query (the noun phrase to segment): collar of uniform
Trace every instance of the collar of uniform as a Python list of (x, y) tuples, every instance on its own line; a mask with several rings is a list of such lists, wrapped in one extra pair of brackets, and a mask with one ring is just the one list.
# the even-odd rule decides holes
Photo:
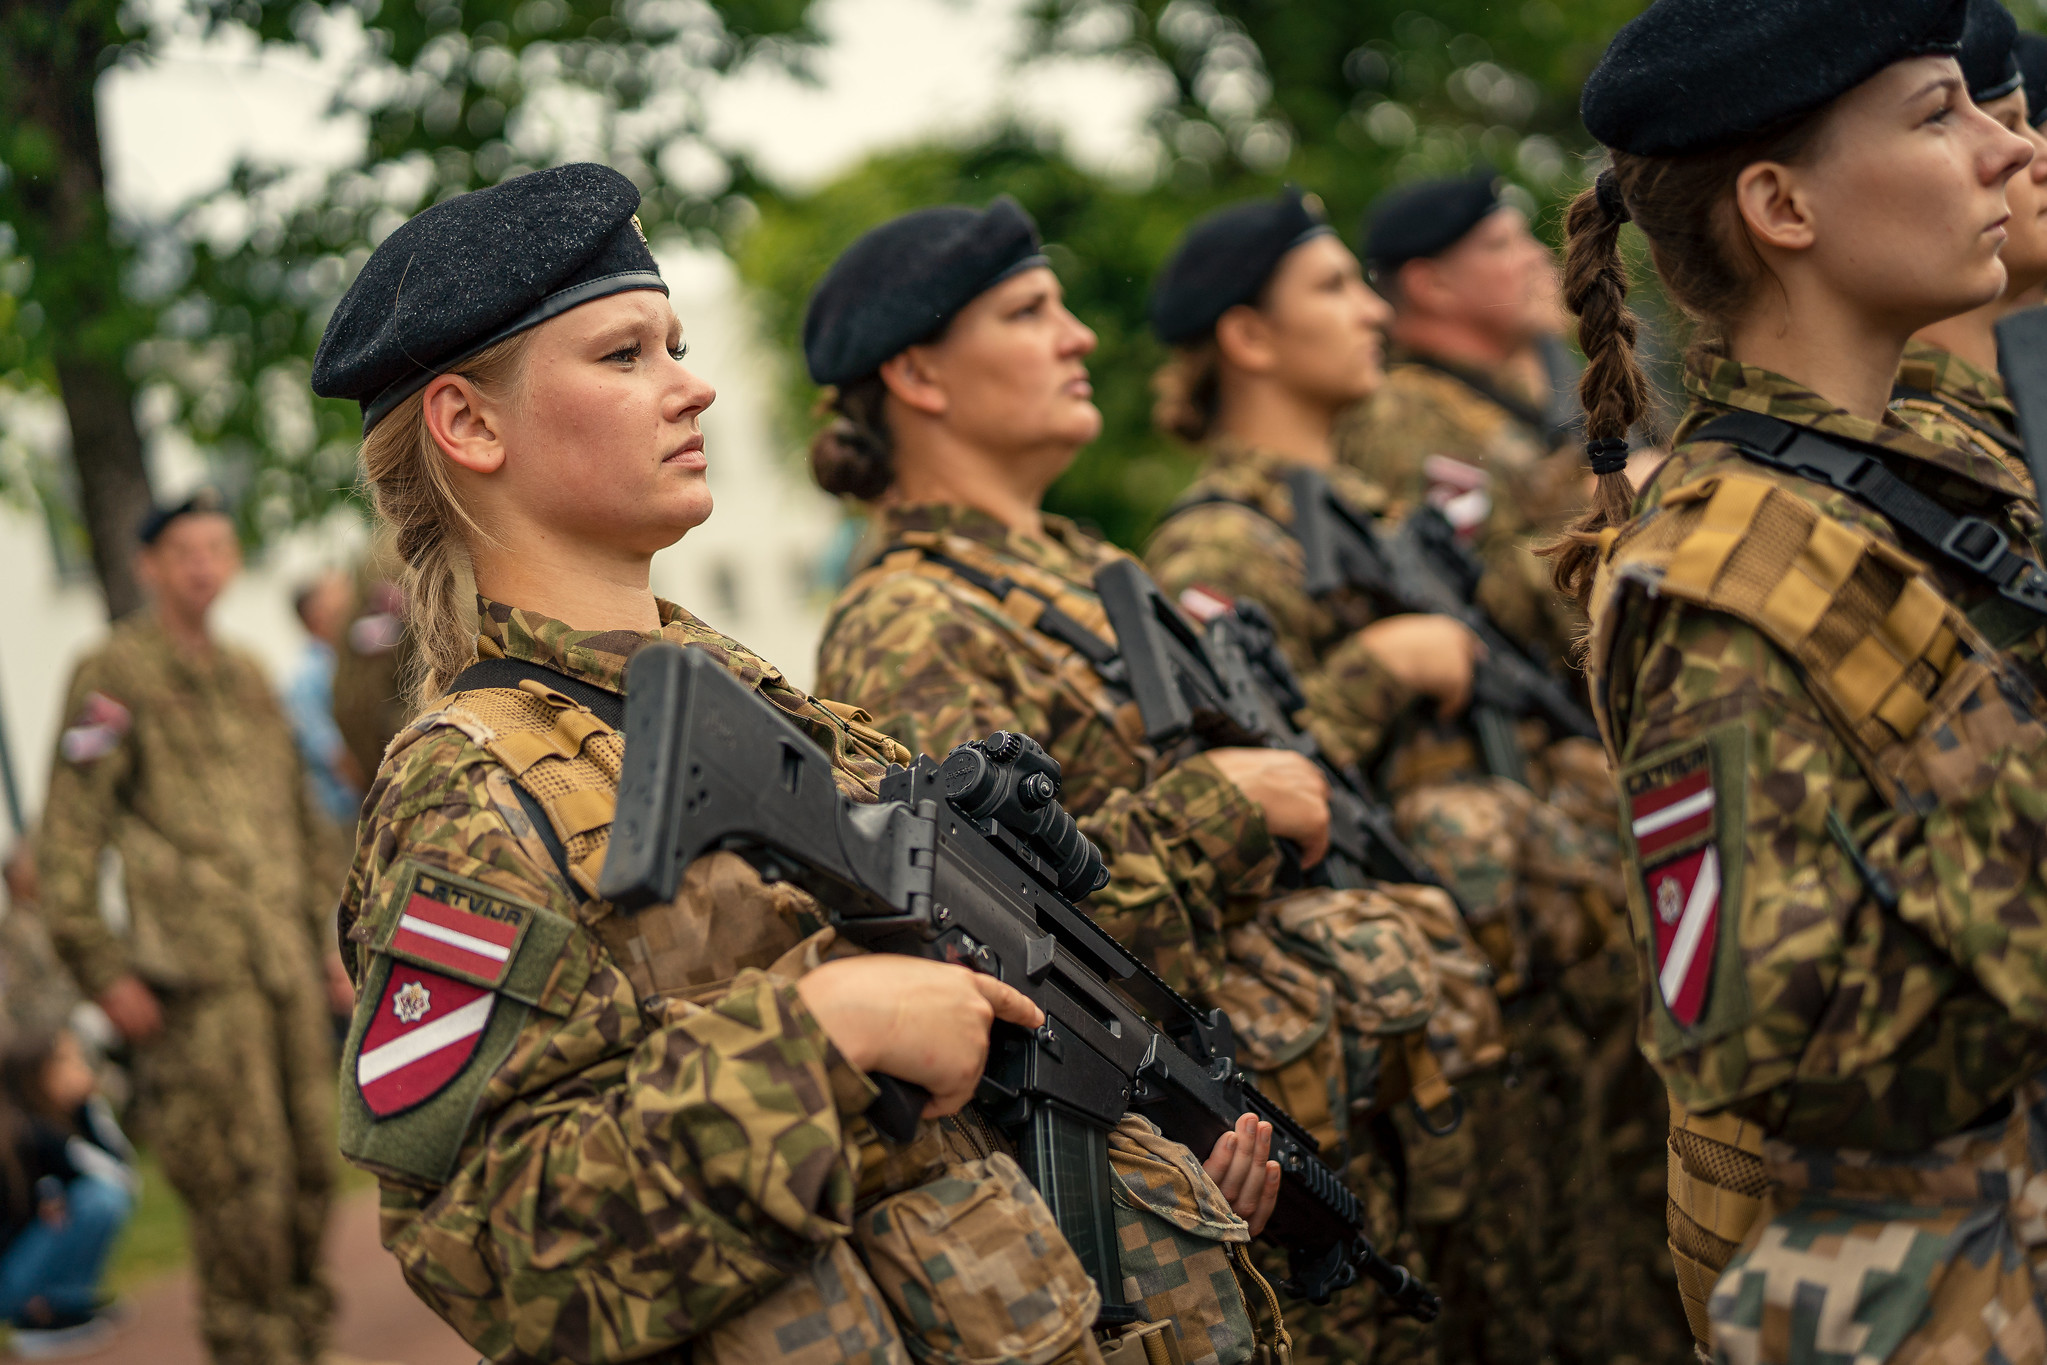
[(884, 507), (879, 514), (879, 543), (883, 546), (895, 544), (906, 533), (957, 536), (1005, 556), (1086, 586), (1091, 580), (1097, 542), (1068, 519), (1048, 514), (1041, 515), (1044, 536), (1019, 533), (984, 511), (956, 504), (915, 504)]
[(1507, 364), (1487, 366), (1463, 360), (1454, 360), (1417, 348), (1396, 343), (1388, 347), (1385, 365), (1389, 373), (1399, 369), (1433, 371), (1460, 381), (1475, 394), (1506, 411), (1517, 421), (1540, 428), (1547, 425), (1543, 409), (1546, 398), (1528, 390), (1524, 373)]
[[(1278, 521), (1290, 521), (1290, 503), (1283, 503), (1288, 474), (1304, 464), (1288, 456), (1224, 436), (1210, 439), (1207, 460), (1189, 496), (1219, 497), (1256, 506)], [(1391, 501), (1383, 487), (1352, 466), (1340, 461), (1320, 470), (1339, 499), (1352, 508), (1383, 515)]]
[(480, 657), (509, 657), (539, 664), (613, 692), (623, 692), (626, 666), (641, 647), (661, 638), (686, 646), (696, 644), (708, 646), (749, 685), (759, 687), (764, 680), (780, 680), (778, 672), (677, 604), (656, 598), (662, 626), (659, 631), (646, 632), (618, 629), (602, 631), (577, 630), (542, 614), (497, 602), (478, 594)]
[(1914, 339), (1907, 343), (1898, 378), (1905, 385), (1944, 396), (1974, 411), (1994, 418), (2009, 429), (2016, 430), (2016, 417), (2001, 377), (1944, 348)]

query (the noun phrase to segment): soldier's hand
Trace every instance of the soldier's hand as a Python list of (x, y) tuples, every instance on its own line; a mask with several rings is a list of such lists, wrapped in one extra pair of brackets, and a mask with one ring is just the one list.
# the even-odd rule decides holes
[(1302, 754), (1282, 749), (1218, 748), (1206, 754), (1240, 790), (1260, 808), (1272, 837), (1290, 840), (1301, 848), (1302, 865), (1312, 867), (1326, 855), (1329, 844), (1329, 785), (1320, 768)]
[(986, 1063), (990, 1027), (997, 1018), (1032, 1029), (1043, 1022), (1042, 1010), (1007, 984), (958, 966), (895, 954), (874, 954), (831, 961), (804, 975), (797, 983), (798, 994), (840, 1051), (855, 1067), (920, 1085), (933, 1096), (922, 1116), (934, 1118), (957, 1112), (971, 1099)]
[(1202, 1164), (1237, 1214), (1246, 1220), (1254, 1237), (1261, 1233), (1276, 1204), (1281, 1180), (1280, 1163), (1269, 1159), (1273, 1126), (1251, 1112), (1244, 1113), (1233, 1130), (1219, 1137), (1210, 1157)]
[(1474, 667), (1485, 654), (1483, 643), (1466, 625), (1448, 616), (1415, 614), (1386, 617), (1360, 630), (1357, 637), (1363, 646), (1404, 688), (1437, 701), (1440, 715), (1450, 718), (1462, 712), (1471, 699)]
[(96, 998), (96, 1002), (126, 1040), (132, 1043), (146, 1042), (160, 1032), (163, 1026), (161, 1007), (155, 995), (139, 977), (129, 974), (117, 980)]

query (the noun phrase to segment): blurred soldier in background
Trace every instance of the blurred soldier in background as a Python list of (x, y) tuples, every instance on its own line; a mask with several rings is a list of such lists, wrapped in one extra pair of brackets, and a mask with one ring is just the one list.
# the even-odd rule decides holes
[(331, 703), (336, 724), (358, 769), (365, 775), (374, 775), (381, 764), (386, 746), (411, 715), (401, 685), (415, 650), (404, 628), (404, 595), (398, 584), (403, 569), (387, 533), (381, 532), (355, 572), (353, 616), (335, 647), (336, 654)]
[(365, 786), (362, 772), (334, 720), (334, 687), (337, 653), (353, 609), (353, 591), (347, 575), (330, 569), (301, 588), (294, 596), (294, 609), (308, 636), (299, 662), (287, 684), (283, 701), (320, 808), (341, 837), (352, 843), (352, 833)]
[[(139, 1126), (188, 1208), (204, 1338), (220, 1365), (273, 1365), (321, 1360), (333, 1299), (318, 1266), (332, 1173), (334, 1067), (327, 1011), (350, 996), (330, 928), (339, 887), (289, 727), (257, 663), (211, 636), (208, 612), (241, 566), (236, 534), (217, 499), (205, 494), (151, 513), (142, 527), (139, 567), (152, 607), (116, 624), (109, 639), (79, 665), (70, 687), (38, 845), (43, 915), (66, 966), (134, 1048)], [(102, 854), (118, 852), (131, 921), (118, 935), (100, 912)]]
[(1348, 414), (1337, 435), (1339, 458), (1381, 486), (1399, 504), (1433, 501), (1468, 535), (1493, 574), (1481, 591), (1486, 604), (1506, 630), (1563, 658), (1582, 623), (1551, 587), (1529, 544), (1559, 531), (1585, 507), (1586, 482), (1576, 445), (1575, 372), (1559, 342), (1563, 320), (1555, 261), (1547, 247), (1532, 235), (1523, 212), (1500, 198), (1498, 180), (1488, 171), (1461, 178), (1420, 182), (1383, 195), (1370, 213), (1362, 249), (1373, 283), (1394, 307), (1386, 381), (1375, 397)]

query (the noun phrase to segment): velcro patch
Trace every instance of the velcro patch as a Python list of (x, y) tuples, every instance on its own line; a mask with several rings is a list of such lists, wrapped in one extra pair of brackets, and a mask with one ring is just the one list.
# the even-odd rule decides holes
[(1658, 991), (1673, 1019), (1682, 1027), (1691, 1028), (1702, 1016), (1713, 974), (1723, 882), (1719, 851), (1711, 840), (1717, 824), (1717, 806), (1709, 750), (1702, 744), (1626, 778), (1628, 813), (1650, 914)]
[(388, 1118), (424, 1103), (452, 1083), (473, 1057), (498, 999), (494, 991), (426, 969), (394, 963), (361, 1041), (355, 1061), (355, 1080), (366, 1106), (379, 1118)]
[(74, 722), (62, 732), (59, 745), (62, 758), (75, 765), (89, 764), (113, 751), (132, 728), (132, 714), (126, 706), (98, 691), (88, 693)]
[(495, 988), (505, 983), (521, 941), (534, 919), (534, 910), (508, 898), (492, 895), (467, 880), (458, 881), (421, 869), (379, 949), (407, 962), (433, 967), (481, 986)]

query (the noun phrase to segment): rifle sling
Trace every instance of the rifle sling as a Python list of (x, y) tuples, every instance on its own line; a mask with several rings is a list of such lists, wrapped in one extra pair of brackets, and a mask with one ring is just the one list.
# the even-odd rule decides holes
[(1952, 419), (1965, 425), (1994, 443), (1997, 448), (2023, 456), (2023, 447), (2016, 433), (1998, 428), (1962, 405), (1954, 402), (1942, 395), (1898, 382), (1892, 389), (1892, 402), (1911, 401), (1934, 404)]
[[(528, 660), (501, 657), (481, 660), (465, 669), (446, 688), (449, 693), (496, 688), (517, 689), (522, 682), (533, 681), (561, 693), (584, 706), (613, 730), (623, 732), (625, 697)], [(584, 895), (572, 872), (572, 865), (564, 844), (538, 799), (516, 780), (510, 786), (569, 890), (579, 899)]]
[(2047, 571), (2014, 550), (2004, 533), (1985, 519), (1972, 515), (1959, 515), (1897, 477), (1883, 462), (1881, 448), (1755, 413), (1741, 412), (1718, 417), (1690, 435), (1687, 441), (1719, 441), (1732, 445), (1745, 457), (1767, 467), (1823, 484), (1860, 501), (1918, 540), (1966, 576), (1989, 585), (1998, 596), (1970, 610), (1970, 618), (1994, 637), (2014, 639), (2047, 624)]
[(1570, 433), (1568, 428), (1553, 421), (1550, 413), (1503, 389), (1486, 377), (1425, 355), (1409, 353), (1395, 357), (1395, 363), (1410, 363), (1439, 373), (1456, 380), (1481, 397), (1504, 410), (1522, 424), (1541, 434), (1547, 446), (1553, 448), (1563, 443)]
[(1048, 596), (1010, 578), (993, 576), (933, 549), (909, 544), (895, 544), (885, 548), (874, 557), (879, 560), (897, 552), (910, 551), (958, 576), (968, 583), (1001, 601), (1013, 591), (1021, 591), (1043, 604), (1032, 628), (1082, 655), (1099, 671), (1118, 662), (1121, 654), (1115, 645), (1102, 639), (1056, 606)]

